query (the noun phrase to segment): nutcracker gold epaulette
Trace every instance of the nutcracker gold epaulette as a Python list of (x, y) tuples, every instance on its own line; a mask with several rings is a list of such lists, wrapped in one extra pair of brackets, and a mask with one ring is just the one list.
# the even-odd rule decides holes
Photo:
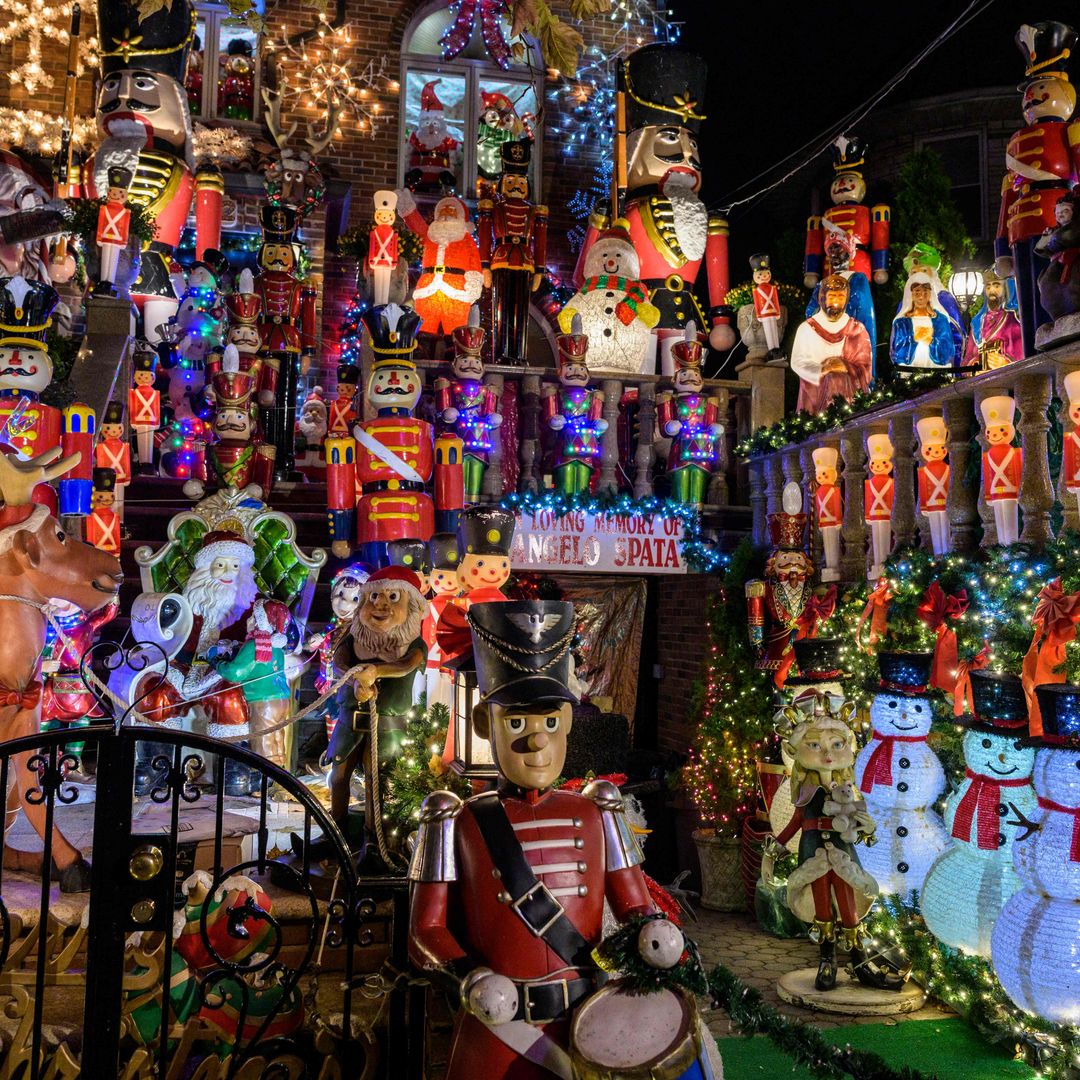
[(708, 235), (729, 235), (729, 225), (726, 217), (718, 216), (710, 216), (708, 220)]

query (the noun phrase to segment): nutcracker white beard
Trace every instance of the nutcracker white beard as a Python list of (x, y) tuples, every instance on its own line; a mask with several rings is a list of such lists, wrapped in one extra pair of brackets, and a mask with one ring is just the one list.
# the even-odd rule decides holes
[(463, 240), (468, 233), (474, 232), (474, 227), (471, 222), (467, 222), (459, 217), (449, 219), (433, 221), (428, 226), (428, 240), (437, 245), (448, 245)]
[(135, 121), (114, 121), (113, 125), (94, 155), (94, 168), (93, 179), (95, 190), (102, 195), (108, 190), (108, 170), (113, 167), (122, 167), (134, 174), (138, 164), (139, 153), (146, 146), (147, 136), (145, 126)]
[(664, 182), (663, 193), (671, 202), (676, 235), (680, 248), (691, 262), (702, 258), (705, 252), (708, 229), (708, 212), (693, 188), (696, 179), (688, 173), (673, 173)]
[(200, 646), (208, 628), (216, 632), (231, 625), (247, 612), (256, 597), (257, 589), (253, 574), (248, 570), (242, 570), (235, 582), (226, 584), (213, 576), (208, 566), (193, 571), (184, 587), (183, 594), (190, 604), (194, 614), (202, 617), (204, 627), (200, 641)]

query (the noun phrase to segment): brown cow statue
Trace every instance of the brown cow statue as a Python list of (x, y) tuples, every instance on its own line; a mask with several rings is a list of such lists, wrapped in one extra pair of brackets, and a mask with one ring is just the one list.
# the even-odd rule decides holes
[[(62, 452), (58, 447), (24, 462), (12, 455), (0, 454), (0, 606), (0, 624), (5, 628), (0, 638), (0, 742), (38, 733), (41, 719), (41, 654), (46, 642), (46, 607), (53, 600), (67, 601), (88, 613), (116, 600), (123, 577), (119, 561), (113, 556), (67, 535), (45, 507), (30, 500), (35, 486), (63, 475), (80, 461), (79, 453), (57, 460)], [(39, 836), (45, 838), (46, 802), (32, 803), (27, 794), (39, 786), (38, 774), (28, 767), (34, 752), (27, 750), (11, 756), (15, 782), (7, 793), (6, 829), (13, 824), (20, 806)], [(89, 865), (55, 825), (52, 831), (52, 866), (47, 868), (63, 892), (82, 892), (89, 887)], [(11, 859), (28, 854), (6, 849), (5, 864)], [(29, 864), (18, 863), (18, 868), (29, 869)]]

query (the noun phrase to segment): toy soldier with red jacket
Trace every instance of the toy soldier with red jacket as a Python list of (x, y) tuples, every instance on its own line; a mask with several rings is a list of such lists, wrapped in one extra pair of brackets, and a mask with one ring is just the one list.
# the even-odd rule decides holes
[(111, 295), (115, 293), (114, 283), (120, 253), (128, 244), (131, 212), (125, 205), (133, 175), (130, 170), (115, 166), (108, 169), (107, 199), (99, 208), (96, 238), (100, 260), (98, 280), (93, 291), (97, 295)]
[(161, 425), (160, 394), (154, 387), (156, 373), (157, 355), (146, 342), (137, 342), (133, 357), (133, 385), (128, 392), (128, 406), (129, 422), (136, 435), (136, 447), (141, 472), (152, 471), (153, 461), (154, 435)]
[(114, 509), (114, 492), (117, 474), (109, 468), (94, 467), (93, 472), (92, 510), (86, 522), (86, 542), (99, 549), (119, 557), (120, 551), (120, 520)]
[(294, 479), (294, 435), (298, 378), (314, 355), (317, 342), (316, 309), (316, 290), (308, 283), (299, 281), (295, 275), (297, 264), (295, 236), (297, 212), (289, 207), (266, 205), (261, 210), (263, 241), (259, 256), (260, 271), (255, 280), (255, 289), (261, 300), (262, 311), (259, 326), (261, 338), (261, 357), (268, 371), (260, 388), (272, 392), (274, 401), (264, 417), (264, 433), (266, 441), (275, 445), (275, 478), (281, 480)]
[(123, 404), (116, 400), (107, 404), (99, 430), (99, 437), (94, 453), (94, 466), (113, 469), (115, 476), (114, 509), (119, 520), (123, 524), (123, 513), (125, 489), (131, 481), (131, 456), (130, 445), (124, 436), (123, 415)]
[(330, 403), (328, 411), (328, 435), (348, 435), (357, 417), (354, 406), (357, 389), (361, 378), (360, 369), (353, 364), (339, 364), (337, 371), (337, 396)]
[(479, 202), (478, 236), (484, 287), (492, 289), (492, 304), (495, 321), (495, 355), (498, 360), (522, 363), (526, 358), (527, 335), (530, 293), (537, 289), (545, 269), (548, 209), (529, 201), (529, 173), (532, 143), (525, 141), (515, 141), (502, 144), (503, 172), (495, 198), (481, 198)]
[(919, 444), (919, 451), (924, 463), (918, 467), (918, 503), (920, 512), (927, 518), (931, 536), (933, 554), (938, 557), (948, 553), (950, 546), (950, 538), (948, 520), (948, 497), (951, 469), (947, 459), (949, 433), (941, 414), (919, 418), (916, 422)]
[(562, 770), (576, 699), (568, 687), (570, 650), (575, 632), (574, 606), (557, 600), (476, 604), (469, 612), (480, 697), (472, 718), (476, 736), (490, 740), (500, 788), (462, 802), (450, 792), (434, 792), (425, 799), (410, 874), (413, 885), (409, 949), (413, 962), (459, 986), (462, 1004), (456, 1023), (447, 1080), (550, 1080), (551, 1075), (570, 1077), (569, 1030), (574, 1008), (595, 990), (598, 972), (591, 955), (601, 938), (605, 899), (618, 920), (655, 912), (641, 869), (642, 854), (627, 820), (619, 790), (608, 781), (594, 781), (579, 794), (550, 788)]
[[(235, 291), (224, 297), (227, 325), (224, 340), (225, 345), (234, 345), (239, 355), (240, 371), (249, 371), (255, 364), (262, 347), (262, 337), (259, 326), (262, 304), (260, 296), (255, 292), (254, 277), (250, 269), (245, 268), (239, 274)], [(264, 407), (272, 406), (274, 399), (273, 392), (264, 385), (267, 372), (267, 368), (260, 364), (260, 383), (257, 390), (257, 402)], [(207, 363), (207, 383), (212, 381), (213, 371)]]
[(1015, 544), (1019, 540), (1018, 503), (1023, 464), (1023, 448), (1012, 445), (1015, 434), (1015, 401), (1009, 394), (987, 397), (980, 402), (984, 435), (988, 448), (982, 455), (983, 496), (993, 509), (998, 545)]

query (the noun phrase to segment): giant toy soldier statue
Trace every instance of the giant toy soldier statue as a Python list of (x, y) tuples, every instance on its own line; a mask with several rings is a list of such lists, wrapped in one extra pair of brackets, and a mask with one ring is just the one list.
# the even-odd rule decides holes
[[(657, 42), (634, 51), (625, 62), (627, 125), (628, 190), (624, 214), (640, 261), (641, 277), (661, 318), (653, 331), (660, 374), (674, 375), (673, 344), (682, 339), (687, 321), (711, 328), (709, 343), (714, 350), (728, 350), (735, 344), (731, 310), (725, 303), (728, 286), (728, 225), (723, 218), (709, 215), (699, 196), (701, 168), (698, 144), (708, 72), (703, 57), (670, 44)], [(589, 250), (609, 222), (603, 214), (592, 215), (573, 281), (580, 287)], [(709, 307), (704, 311), (694, 291), (703, 264), (706, 271)]]

